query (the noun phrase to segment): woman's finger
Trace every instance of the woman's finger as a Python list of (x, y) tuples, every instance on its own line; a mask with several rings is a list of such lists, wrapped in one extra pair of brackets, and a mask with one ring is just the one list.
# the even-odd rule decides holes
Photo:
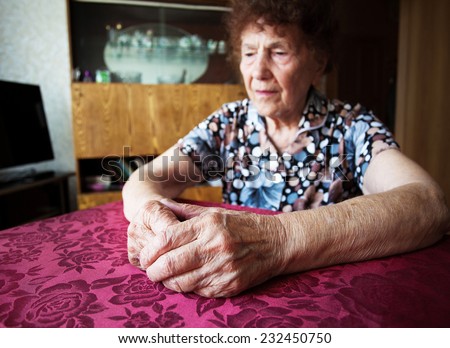
[(177, 292), (193, 292), (204, 297), (224, 297), (231, 296), (238, 293), (243, 290), (239, 286), (239, 280), (238, 273), (234, 272), (205, 272), (204, 268), (199, 268), (178, 276), (165, 279), (162, 283), (168, 288)]
[(183, 203), (179, 203), (172, 200), (168, 200), (162, 199), (161, 202), (165, 205), (181, 220), (188, 220), (200, 215), (201, 214), (211, 208), (207, 208), (199, 206)]
[(150, 201), (143, 206), (140, 210), (138, 214), (138, 218), (136, 222), (141, 223), (147, 228), (152, 231), (156, 234), (164, 232), (167, 227), (175, 224), (179, 222), (177, 216), (165, 205), (157, 201)]
[(168, 226), (178, 223), (178, 220), (174, 214), (164, 205), (156, 201), (152, 201), (145, 204), (138, 212), (133, 220), (129, 225), (127, 231), (128, 238), (127, 240), (128, 258), (131, 264), (139, 267), (141, 263), (140, 260), (140, 256), (142, 249), (151, 244), (152, 239), (154, 239), (155, 233), (159, 233), (161, 235)]
[(146, 269), (160, 257), (164, 254), (173, 250), (175, 250), (192, 242), (198, 239), (200, 233), (202, 232), (204, 223), (195, 219), (181, 222), (166, 227), (164, 231), (161, 231), (152, 238), (151, 243), (147, 243), (141, 251), (139, 256), (141, 269), (142, 268)]
[(131, 222), (127, 231), (128, 238), (127, 239), (127, 244), (128, 258), (131, 264), (136, 266), (140, 266), (140, 262), (139, 257), (141, 251), (146, 245), (151, 244), (151, 240), (155, 237), (152, 231), (146, 228), (142, 225), (137, 225)]
[(194, 241), (183, 246), (172, 250), (159, 256), (156, 260), (148, 259), (146, 254), (145, 256), (146, 249), (144, 249), (140, 256), (141, 262), (141, 267), (147, 270), (147, 274), (150, 280), (157, 282), (186, 273), (201, 267), (208, 262), (207, 255), (202, 252), (198, 242)]

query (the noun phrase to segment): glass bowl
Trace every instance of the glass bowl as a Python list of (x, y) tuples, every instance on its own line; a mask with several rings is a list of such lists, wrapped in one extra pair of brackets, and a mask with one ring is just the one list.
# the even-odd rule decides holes
[(201, 77), (207, 69), (209, 57), (208, 43), (197, 35), (193, 35), (179, 28), (164, 24), (150, 23), (131, 27), (120, 30), (110, 29), (107, 42), (104, 49), (104, 59), (108, 68), (116, 78), (115, 81), (120, 81), (120, 76), (140, 76), (135, 79), (125, 78), (120, 82), (139, 82), (147, 84), (172, 83), (191, 83)]

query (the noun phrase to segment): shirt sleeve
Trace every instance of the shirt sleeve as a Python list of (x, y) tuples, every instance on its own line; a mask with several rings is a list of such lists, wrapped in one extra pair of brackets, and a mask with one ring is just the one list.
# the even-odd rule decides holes
[(353, 172), (358, 185), (361, 190), (364, 182), (364, 176), (368, 166), (373, 158), (381, 152), (388, 149), (393, 148), (399, 149), (399, 146), (394, 139), (393, 135), (383, 123), (371, 113), (363, 113), (351, 119), (350, 126), (344, 136), (346, 151), (348, 155), (349, 163)]
[(217, 111), (200, 123), (183, 138), (179, 140), (178, 145), (181, 152), (191, 158), (196, 166), (201, 170), (203, 177), (203, 181), (212, 181), (220, 179), (224, 172), (224, 165), (223, 160), (220, 155), (220, 151), (223, 141), (223, 117), (219, 111)]

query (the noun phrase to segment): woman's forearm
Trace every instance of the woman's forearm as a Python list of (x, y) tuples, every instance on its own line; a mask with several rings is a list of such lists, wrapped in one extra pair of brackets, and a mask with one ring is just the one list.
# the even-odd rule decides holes
[(140, 180), (138, 175), (135, 171), (126, 183), (122, 191), (122, 195), (124, 204), (124, 214), (127, 220), (131, 221), (139, 209), (147, 202), (151, 200), (159, 200), (165, 196), (168, 197), (167, 195), (170, 191), (164, 191), (164, 186), (161, 182), (160, 184), (149, 181)]
[(317, 209), (287, 214), (283, 214), (278, 216), (284, 229), (284, 233), (291, 240), (286, 244), (290, 247), (286, 254), (284, 273), (289, 273), (336, 264), (371, 259), (405, 252), (428, 246), (440, 239), (449, 229), (449, 212), (442, 192), (434, 186), (414, 183), (402, 186), (387, 192), (363, 196), (348, 200), (338, 204)]
[(179, 152), (178, 147), (174, 145), (151, 162), (141, 167), (132, 174), (124, 187), (122, 193), (124, 204), (124, 213), (126, 218), (130, 221), (141, 207), (147, 202), (151, 200), (159, 200), (162, 198), (176, 198), (184, 189), (201, 181), (200, 175), (196, 172), (196, 168), (189, 157)]

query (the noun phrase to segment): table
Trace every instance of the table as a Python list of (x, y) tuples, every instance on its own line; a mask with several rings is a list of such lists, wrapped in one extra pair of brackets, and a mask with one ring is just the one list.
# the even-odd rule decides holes
[(210, 299), (191, 294), (179, 294), (165, 288), (162, 284), (149, 281), (144, 272), (130, 265), (127, 258), (126, 243), (127, 222), (122, 213), (122, 201), (71, 213), (5, 230), (0, 232), (0, 326), (9, 327), (261, 327), (450, 327), (450, 239), (447, 235), (443, 240), (428, 248), (407, 254), (375, 260), (334, 266), (276, 278), (232, 298)]

